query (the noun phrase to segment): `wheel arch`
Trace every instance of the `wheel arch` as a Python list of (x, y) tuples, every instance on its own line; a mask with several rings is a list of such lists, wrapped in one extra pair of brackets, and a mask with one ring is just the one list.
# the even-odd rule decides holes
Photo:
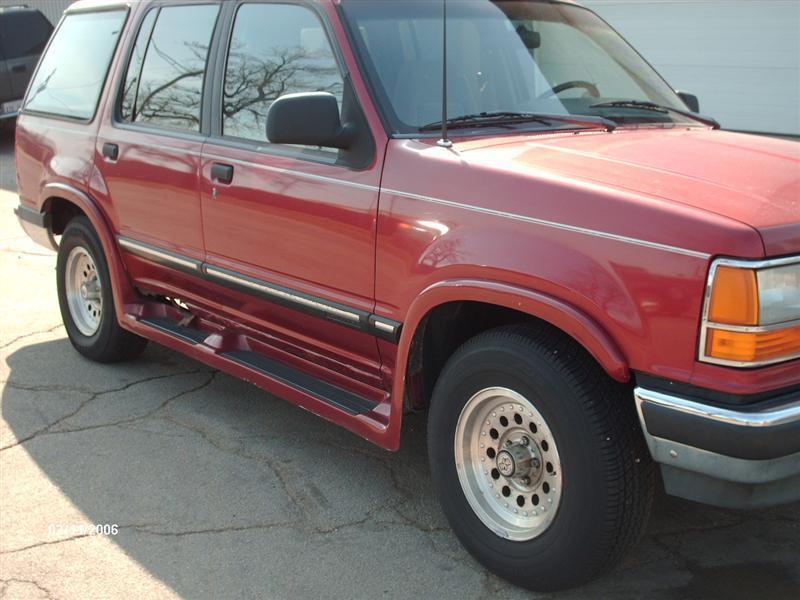
[[(480, 326), (469, 327), (454, 341), (458, 345), (473, 335), (493, 327), (519, 322), (535, 320), (557, 329), (585, 349), (612, 379), (623, 383), (630, 380), (631, 375), (627, 360), (611, 336), (593, 319), (575, 307), (556, 298), (533, 290), (498, 282), (474, 279), (441, 281), (425, 289), (413, 302), (407, 314), (399, 340), (393, 389), (393, 418), (399, 445), (399, 423), (406, 408), (418, 408), (425, 405), (425, 386), (431, 387), (431, 382), (423, 379), (426, 333), (434, 319), (447, 313), (450, 307), (465, 306), (486, 308), (486, 321)], [(445, 360), (452, 352), (445, 351)], [(438, 372), (443, 365), (434, 365)], [(470, 323), (469, 318), (461, 323)]]
[(100, 239), (109, 272), (116, 311), (119, 320), (125, 313), (125, 304), (135, 298), (135, 293), (126, 272), (114, 233), (106, 217), (97, 204), (88, 194), (73, 186), (62, 183), (50, 183), (43, 188), (40, 198), (41, 212), (46, 215), (46, 221), (51, 240), (56, 235), (62, 234), (70, 220), (81, 215), (87, 218)]

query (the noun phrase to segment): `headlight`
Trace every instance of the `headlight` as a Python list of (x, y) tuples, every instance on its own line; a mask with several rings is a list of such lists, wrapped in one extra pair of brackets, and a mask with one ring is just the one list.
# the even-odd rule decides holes
[(719, 259), (712, 264), (707, 287), (701, 331), (700, 361), (731, 366), (746, 367), (760, 366), (800, 358), (800, 257), (756, 262)]

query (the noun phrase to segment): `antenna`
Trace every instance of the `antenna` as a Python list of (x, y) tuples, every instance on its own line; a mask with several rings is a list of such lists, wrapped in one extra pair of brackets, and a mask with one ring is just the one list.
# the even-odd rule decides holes
[(447, 105), (448, 101), (447, 96), (447, 0), (442, 0), (443, 20), (443, 73), (442, 77), (443, 81), (442, 98), (442, 119), (441, 138), (437, 143), (438, 146), (445, 148), (451, 148), (453, 145), (448, 137), (447, 124)]

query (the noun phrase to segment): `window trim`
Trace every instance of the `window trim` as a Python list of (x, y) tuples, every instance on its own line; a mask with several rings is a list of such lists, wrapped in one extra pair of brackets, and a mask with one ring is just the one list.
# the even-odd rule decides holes
[(344, 30), (345, 36), (360, 72), (371, 101), (387, 136), (391, 139), (398, 133), (392, 128), (391, 119), (386, 111), (387, 108), (379, 91), (379, 88), (373, 79), (374, 75), (373, 70), (368, 66), (367, 62), (372, 60), (363, 56), (357, 41), (356, 34), (352, 27), (350, 20), (347, 16), (342, 2), (338, 2), (336, 8), (337, 14)]
[[(131, 28), (134, 32), (120, 59), (124, 66), (117, 82), (111, 114), (111, 123), (113, 128), (117, 129), (137, 131), (191, 141), (203, 141), (208, 137), (204, 116), (208, 102), (207, 93), (207, 84), (209, 79), (213, 78), (212, 61), (217, 50), (215, 46), (227, 7), (227, 3), (220, 0), (197, 0), (190, 2), (182, 2), (175, 0), (163, 0), (149, 3), (140, 13)], [(128, 122), (121, 119), (121, 109), (124, 96), (124, 89), (134, 51), (141, 29), (148, 14), (153, 11), (157, 12), (145, 53), (146, 58), (152, 36), (163, 8), (201, 6), (204, 5), (217, 5), (218, 9), (215, 23), (211, 33), (210, 42), (206, 60), (203, 83), (201, 87), (200, 114), (200, 126), (198, 131), (185, 130), (134, 121)], [(142, 71), (145, 63), (143, 59)]]
[[(129, 5), (111, 5), (91, 10), (69, 10), (65, 11), (52, 33), (31, 77), (23, 99), (22, 106), (19, 111), (19, 115), (32, 115), (72, 123), (88, 125), (94, 122), (97, 117), (103, 99), (109, 90), (109, 80), (113, 66), (120, 52), (120, 44), (129, 25), (131, 11)], [(103, 13), (106, 12), (122, 12), (124, 17), (121, 23), (120, 31), (110, 57), (95, 105), (93, 113), (89, 118), (83, 118), (29, 109), (26, 107), (33, 82), (35, 81), (42, 63), (42, 59), (48, 52), (57, 34), (68, 17), (74, 15)]]
[[(343, 88), (352, 87), (351, 75), (346, 63), (338, 40), (327, 15), (319, 4), (305, 0), (238, 0), (227, 3), (226, 30), (221, 33), (216, 68), (213, 79), (214, 88), (211, 94), (210, 107), (210, 124), (207, 141), (221, 147), (228, 147), (251, 152), (261, 155), (290, 158), (306, 162), (340, 167), (350, 170), (361, 171), (367, 169), (375, 157), (376, 147), (374, 134), (365, 119), (366, 130), (370, 137), (373, 149), (370, 158), (363, 166), (350, 164), (341, 160), (341, 151), (320, 150), (316, 151), (307, 147), (300, 148), (283, 144), (274, 144), (266, 140), (262, 141), (237, 137), (223, 134), (222, 112), (225, 78), (237, 13), (242, 5), (292, 5), (307, 9), (317, 18), (329, 44), (340, 74), (342, 78)], [(364, 115), (362, 100), (353, 88), (352, 94), (358, 105), (358, 109)]]
[(155, 13), (153, 24), (149, 34), (144, 52), (136, 86), (136, 91), (134, 97), (134, 113), (140, 88), (141, 76), (152, 36), (161, 8), (157, 7), (144, 9), (128, 51), (128, 58), (126, 68), (123, 70), (118, 97), (118, 101), (113, 104), (112, 109), (115, 115), (122, 123), (128, 123), (122, 119), (122, 107), (125, 97), (125, 87), (130, 69), (132, 65), (133, 55), (137, 45), (145, 23), (151, 13)]

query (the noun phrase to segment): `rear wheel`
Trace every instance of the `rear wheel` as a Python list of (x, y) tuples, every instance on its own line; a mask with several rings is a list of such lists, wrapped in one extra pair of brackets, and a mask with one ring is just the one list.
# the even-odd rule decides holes
[(466, 548), (489, 569), (518, 585), (537, 591), (554, 591), (582, 584), (610, 569), (640, 537), (648, 516), (653, 494), (653, 467), (636, 418), (629, 389), (610, 380), (584, 350), (555, 330), (526, 327), (506, 327), (487, 332), (469, 341), (450, 358), (437, 383), (430, 409), (428, 439), (432, 474), (446, 517)]
[(70, 221), (65, 230), (59, 246), (57, 262), (57, 290), (62, 317), (69, 339), (78, 352), (95, 361), (108, 363), (134, 358), (144, 350), (147, 340), (121, 328), (118, 323), (113, 301), (111, 284), (106, 261), (98, 236), (86, 217), (80, 216)]

